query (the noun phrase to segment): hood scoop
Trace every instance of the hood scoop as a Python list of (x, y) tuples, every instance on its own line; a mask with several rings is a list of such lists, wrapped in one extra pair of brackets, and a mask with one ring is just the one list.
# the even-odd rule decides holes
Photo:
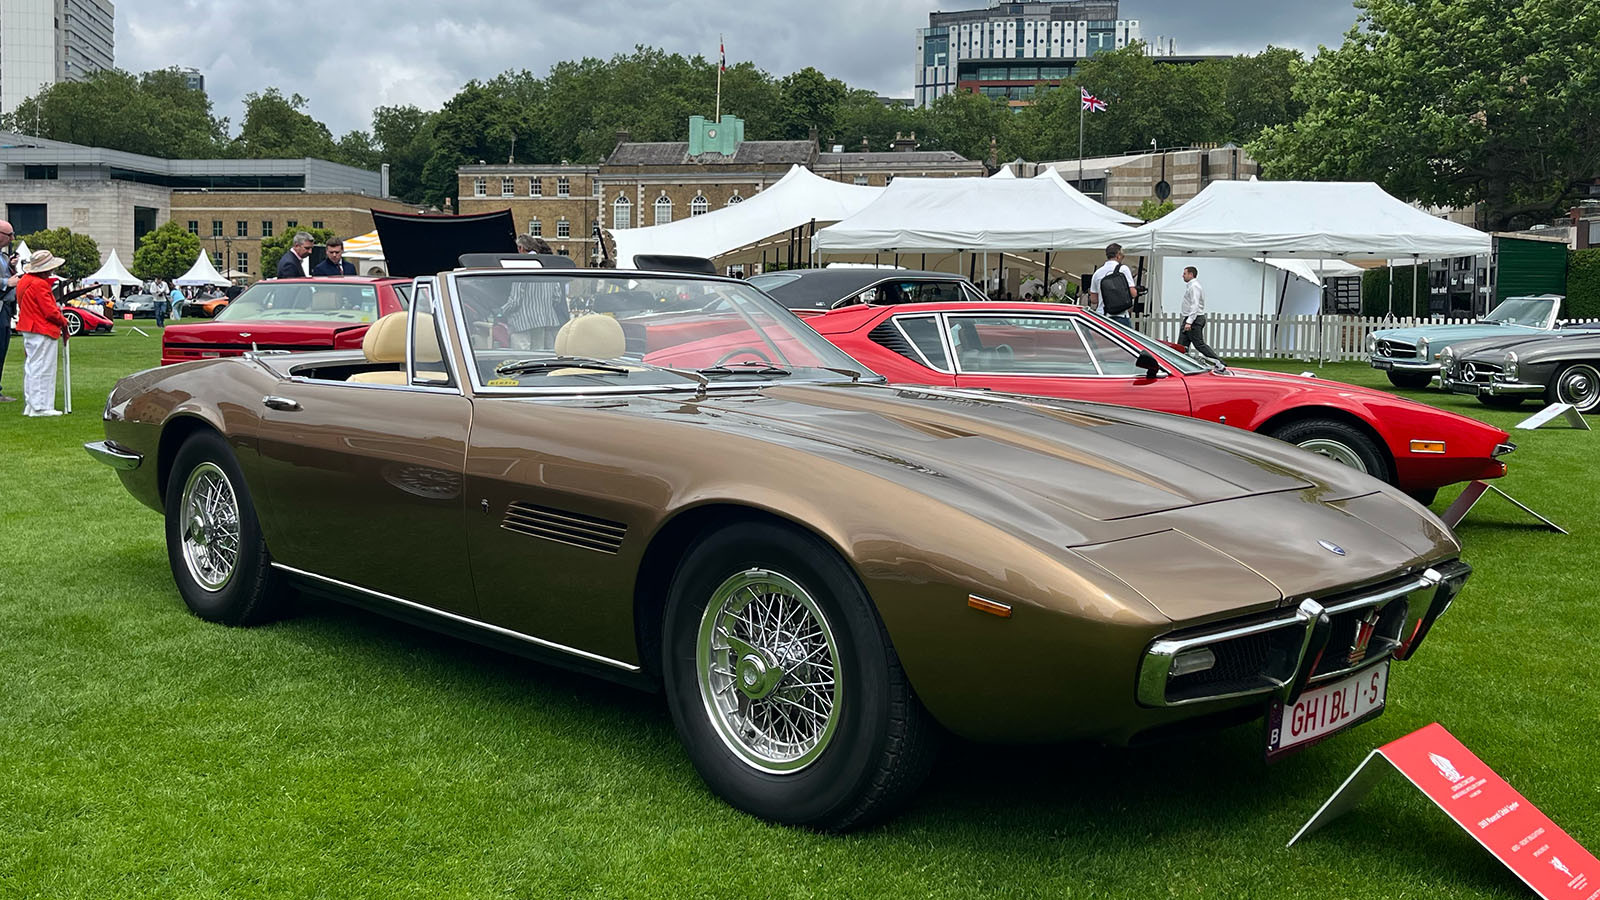
[(619, 551), (627, 531), (627, 525), (578, 513), (520, 502), (509, 504), (501, 525), (504, 529), (537, 538), (597, 552), (615, 554)]

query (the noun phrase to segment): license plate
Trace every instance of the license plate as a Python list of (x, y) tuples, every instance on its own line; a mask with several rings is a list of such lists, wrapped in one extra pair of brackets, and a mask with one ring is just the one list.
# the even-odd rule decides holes
[(1382, 370), (1391, 370), (1395, 367), (1393, 361), (1389, 360), (1377, 360), (1372, 363), (1374, 368)]
[(1287, 706), (1280, 701), (1273, 701), (1268, 713), (1268, 739), (1267, 754), (1269, 758), (1320, 740), (1379, 714), (1385, 705), (1389, 662), (1385, 662), (1336, 682), (1306, 690), (1292, 706)]
[(1476, 383), (1451, 382), (1449, 386), (1452, 393), (1476, 395), (1480, 393), (1480, 388)]

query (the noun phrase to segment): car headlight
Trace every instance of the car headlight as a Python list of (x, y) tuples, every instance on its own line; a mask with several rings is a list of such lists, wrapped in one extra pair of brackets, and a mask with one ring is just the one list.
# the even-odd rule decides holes
[(1455, 352), (1453, 347), (1447, 347), (1440, 353), (1440, 360), (1443, 368), (1448, 369), (1452, 369), (1455, 359)]
[(1369, 333), (1366, 338), (1366, 349), (1369, 355), (1376, 353), (1378, 342), (1375, 334)]
[(1419, 340), (1417, 345), (1418, 355), (1419, 359), (1425, 361), (1429, 359), (1429, 339), (1425, 337)]
[(1517, 355), (1513, 350), (1506, 353), (1504, 364), (1504, 371), (1507, 378), (1514, 381), (1518, 376), (1518, 359)]

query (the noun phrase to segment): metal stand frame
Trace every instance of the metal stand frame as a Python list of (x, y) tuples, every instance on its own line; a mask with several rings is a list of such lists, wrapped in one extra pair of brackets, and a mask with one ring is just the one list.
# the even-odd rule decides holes
[(1538, 520), (1547, 528), (1562, 535), (1569, 535), (1568, 531), (1514, 498), (1500, 488), (1483, 481), (1473, 481), (1440, 517), (1453, 531), (1485, 494), (1491, 491)]
[(1521, 430), (1535, 430), (1559, 418), (1564, 418), (1572, 429), (1581, 430), (1592, 430), (1583, 414), (1571, 405), (1558, 403), (1549, 405), (1536, 414), (1517, 424), (1515, 428)]
[(72, 386), (71, 381), (70, 342), (64, 334), (61, 339), (61, 345), (63, 364), (63, 389), (64, 397), (63, 410), (65, 414), (72, 414)]

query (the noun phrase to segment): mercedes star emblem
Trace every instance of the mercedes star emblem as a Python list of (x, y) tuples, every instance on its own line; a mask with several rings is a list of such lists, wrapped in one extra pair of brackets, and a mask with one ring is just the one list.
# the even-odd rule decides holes
[(1324, 549), (1334, 554), (1342, 557), (1347, 555), (1346, 550), (1340, 546), (1332, 542), (1325, 540), (1319, 540), (1319, 545)]

